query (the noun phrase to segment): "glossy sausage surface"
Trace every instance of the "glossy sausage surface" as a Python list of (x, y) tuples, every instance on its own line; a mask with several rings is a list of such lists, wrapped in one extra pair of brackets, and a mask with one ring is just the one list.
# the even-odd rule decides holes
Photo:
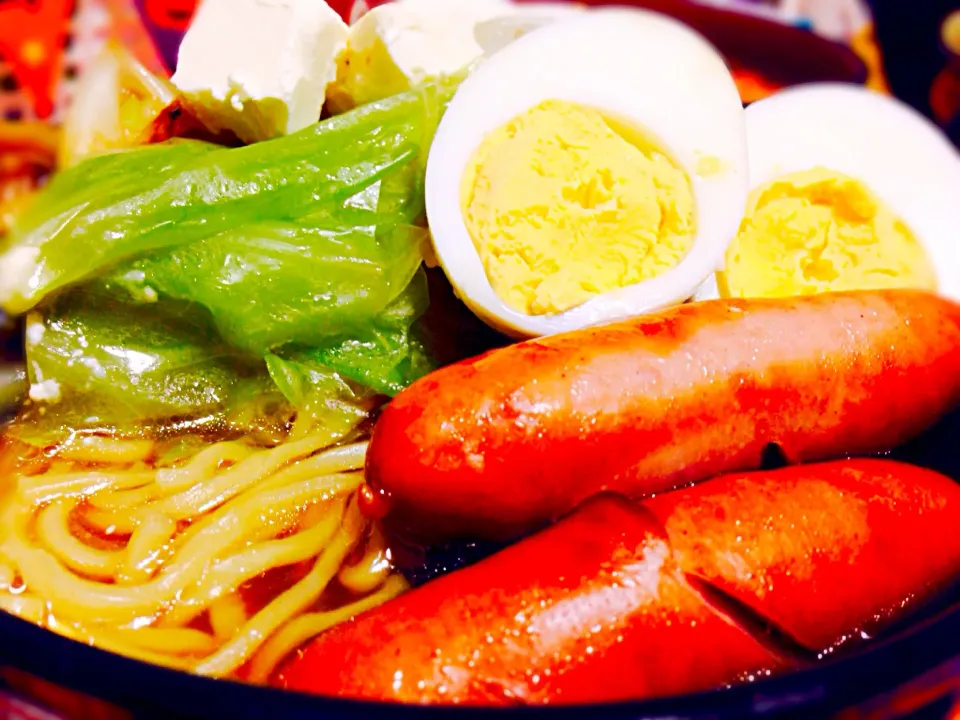
[(731, 474), (649, 499), (643, 505), (662, 522), (682, 572), (701, 578), (745, 604), (814, 652), (823, 651), (842, 641), (873, 635), (876, 629), (960, 573), (960, 485), (939, 473), (890, 460), (864, 459), (790, 467), (771, 472)]
[(634, 320), (521, 343), (434, 372), (399, 394), (385, 410), (375, 429), (367, 459), (368, 514), (388, 516), (388, 526), (430, 541), (450, 537), (512, 538), (564, 514), (586, 498), (606, 489), (635, 498), (727, 472), (758, 468), (765, 445), (777, 442), (790, 462), (807, 462), (887, 450), (915, 436), (960, 402), (960, 305), (927, 293), (897, 290), (842, 293), (774, 300), (721, 300), (691, 304)]
[(481, 704), (598, 702), (670, 695), (714, 688), (754, 673), (787, 669), (862, 629), (872, 633), (960, 574), (960, 533), (948, 531), (960, 522), (960, 486), (942, 475), (892, 461), (855, 460), (720, 477), (637, 505), (609, 496), (596, 497), (567, 518), (481, 562), (431, 582), (316, 639), (283, 667), (275, 682), (284, 687), (328, 695), (407, 702)]
[[(647, 512), (619, 498), (603, 497), (594, 499), (562, 522), (469, 568), (441, 577), (359, 618), (328, 631), (279, 671), (276, 683), (285, 688), (330, 695), (412, 703), (455, 703), (488, 705), (590, 702), (682, 693), (732, 683), (748, 672), (777, 669), (785, 665), (748, 635), (708, 606), (680, 575), (658, 523)], [(723, 648), (723, 652), (703, 652), (709, 648)]]

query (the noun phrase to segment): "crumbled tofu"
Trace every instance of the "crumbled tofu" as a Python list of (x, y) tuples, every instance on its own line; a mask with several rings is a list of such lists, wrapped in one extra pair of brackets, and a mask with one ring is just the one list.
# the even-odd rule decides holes
[(172, 79), (200, 120), (214, 132), (231, 131), (245, 142), (250, 143), (292, 133), (318, 121), (324, 102), (327, 87), (336, 77), (338, 56), (345, 50), (348, 28), (338, 14), (322, 0), (203, 0), (180, 47), (177, 70)]

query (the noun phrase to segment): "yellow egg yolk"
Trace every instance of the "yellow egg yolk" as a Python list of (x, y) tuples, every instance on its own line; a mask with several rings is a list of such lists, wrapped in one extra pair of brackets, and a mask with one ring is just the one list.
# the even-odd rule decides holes
[(462, 215), (494, 292), (511, 308), (529, 315), (558, 313), (581, 304), (599, 294), (649, 279), (677, 265), (694, 243), (695, 206), (691, 184), (685, 173), (642, 137), (591, 109), (560, 101), (545, 101), (485, 137), (469, 164), (461, 186)]
[(781, 297), (833, 291), (903, 287), (936, 290), (936, 273), (923, 248), (907, 226), (862, 183), (846, 175), (820, 167), (783, 176), (755, 190), (750, 197), (746, 214), (736, 237), (727, 250), (725, 268), (717, 277), (720, 295), (726, 297)]

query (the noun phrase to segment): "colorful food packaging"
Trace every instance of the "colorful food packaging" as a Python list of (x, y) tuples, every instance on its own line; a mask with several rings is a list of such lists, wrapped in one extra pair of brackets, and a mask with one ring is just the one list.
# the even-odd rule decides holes
[(152, 71), (167, 75), (175, 60), (176, 50), (197, 0), (136, 0), (0, 0), (0, 121), (57, 121), (70, 100), (80, 74), (96, 56), (107, 40), (115, 39), (129, 49), (140, 62)]

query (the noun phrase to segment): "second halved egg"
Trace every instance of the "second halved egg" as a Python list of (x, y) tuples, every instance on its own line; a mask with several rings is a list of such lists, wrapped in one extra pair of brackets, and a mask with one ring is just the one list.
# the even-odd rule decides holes
[(745, 297), (777, 297), (835, 291), (906, 287), (931, 290), (960, 301), (960, 243), (956, 240), (960, 217), (960, 156), (938, 127), (898, 100), (856, 86), (821, 84), (789, 88), (746, 109), (752, 190), (742, 224), (725, 255), (725, 268), (696, 294), (697, 300), (720, 296)]
[(718, 52), (694, 31), (669, 18), (642, 10), (594, 10), (538, 29), (490, 57), (461, 86), (441, 122), (429, 156), (426, 186), (427, 211), (437, 257), (458, 294), (480, 318), (502, 331), (521, 336), (543, 335), (641, 313), (684, 301), (719, 265), (729, 239), (737, 230), (747, 194), (746, 147), (743, 111), (735, 84)]

